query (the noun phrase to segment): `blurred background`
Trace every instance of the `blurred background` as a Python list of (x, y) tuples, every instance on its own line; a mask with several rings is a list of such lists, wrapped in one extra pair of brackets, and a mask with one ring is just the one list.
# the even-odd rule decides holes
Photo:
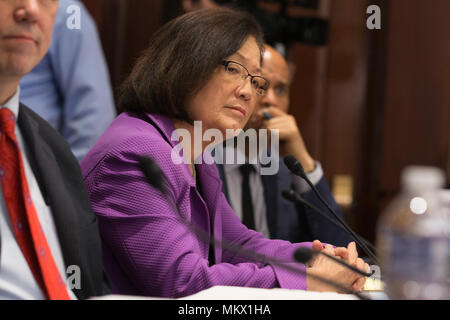
[[(447, 188), (450, 177), (450, 0), (425, 1), (421, 0), (305, 0), (263, 1), (251, 0), (247, 1), (215, 1), (219, 3), (232, 3), (242, 6), (256, 14), (262, 23), (268, 40), (271, 44), (279, 43), (296, 72), (292, 83), (290, 113), (294, 114), (311, 155), (321, 162), (336, 199), (344, 210), (348, 222), (355, 231), (371, 241), (375, 240), (377, 219), (385, 207), (400, 190), (400, 172), (407, 165), (426, 165), (439, 167), (447, 172)], [(97, 23), (115, 92), (128, 73), (139, 54), (147, 45), (152, 34), (166, 22), (182, 13), (180, 0), (83, 0)], [(377, 5), (381, 10), (381, 29), (368, 30), (366, 23), (370, 15), (365, 12), (370, 5)]]

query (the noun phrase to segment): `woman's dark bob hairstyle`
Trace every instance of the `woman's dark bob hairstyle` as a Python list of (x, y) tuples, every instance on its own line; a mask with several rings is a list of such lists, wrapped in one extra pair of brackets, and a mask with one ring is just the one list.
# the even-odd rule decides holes
[(169, 117), (190, 121), (184, 106), (188, 98), (194, 95), (205, 85), (218, 65), (225, 59), (238, 51), (250, 36), (254, 37), (261, 52), (261, 62), (264, 48), (262, 32), (260, 26), (252, 16), (244, 12), (221, 8), (195, 11), (179, 17), (169, 22), (156, 32), (147, 48), (138, 60), (129, 76), (122, 85), (119, 101), (119, 111), (158, 113)]

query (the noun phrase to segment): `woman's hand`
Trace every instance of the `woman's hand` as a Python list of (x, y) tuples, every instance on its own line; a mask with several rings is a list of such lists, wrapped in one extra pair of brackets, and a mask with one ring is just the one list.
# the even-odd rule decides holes
[[(357, 274), (322, 255), (315, 255), (311, 261), (310, 266), (307, 270), (307, 289), (313, 291), (330, 291), (334, 292), (347, 293), (342, 290), (313, 278), (313, 276), (319, 276), (335, 283), (354, 292), (359, 291), (364, 287), (365, 281), (365, 277)], [(370, 268), (362, 259), (358, 257), (355, 242), (350, 243), (347, 248), (342, 247), (334, 248), (330, 245), (326, 244), (325, 249), (319, 240), (313, 241), (312, 249), (315, 251), (320, 251), (336, 258), (342, 259), (342, 260), (351, 265), (356, 267), (362, 271), (366, 272)]]

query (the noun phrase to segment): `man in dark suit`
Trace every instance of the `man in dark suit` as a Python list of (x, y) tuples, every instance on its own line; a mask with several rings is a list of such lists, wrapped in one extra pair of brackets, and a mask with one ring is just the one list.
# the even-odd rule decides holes
[(19, 83), (22, 77), (36, 66), (48, 50), (58, 4), (58, 0), (0, 0), (0, 216), (0, 299), (83, 299), (104, 294), (104, 284), (100, 242), (96, 219), (92, 211), (77, 162), (63, 138), (47, 123), (31, 110), (19, 102)]
[[(232, 164), (218, 165), (224, 187), (224, 192), (234, 210), (247, 226), (262, 233), (267, 237), (287, 240), (292, 242), (311, 241), (316, 239), (338, 246), (345, 246), (352, 241), (351, 237), (313, 211), (301, 205), (296, 206), (282, 197), (280, 191), (292, 188), (301, 194), (308, 201), (326, 212), (326, 207), (322, 205), (307, 184), (300, 178), (290, 173), (281, 159), (279, 171), (276, 175), (258, 175), (258, 166), (243, 166)], [(337, 212), (342, 218), (342, 212), (334, 200), (320, 164), (311, 157), (306, 147), (295, 119), (292, 115), (287, 114), (289, 106), (289, 92), (291, 80), (291, 75), (285, 59), (273, 48), (266, 45), (262, 70), (265, 77), (270, 81), (271, 85), (266, 95), (260, 99), (259, 106), (247, 125), (247, 129), (279, 129), (280, 153), (283, 156), (291, 154), (301, 163), (309, 177), (327, 201)], [(330, 214), (331, 219), (336, 219)]]

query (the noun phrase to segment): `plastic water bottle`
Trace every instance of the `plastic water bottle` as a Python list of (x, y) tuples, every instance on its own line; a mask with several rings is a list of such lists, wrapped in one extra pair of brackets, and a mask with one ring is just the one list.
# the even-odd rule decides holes
[(381, 263), (382, 276), (385, 283), (386, 293), (390, 299), (450, 299), (450, 220), (450, 196), (447, 190), (441, 189), (445, 182), (445, 173), (438, 168), (413, 166), (405, 169), (402, 173), (402, 191), (390, 204), (382, 214), (378, 222), (377, 235), (377, 250)]

